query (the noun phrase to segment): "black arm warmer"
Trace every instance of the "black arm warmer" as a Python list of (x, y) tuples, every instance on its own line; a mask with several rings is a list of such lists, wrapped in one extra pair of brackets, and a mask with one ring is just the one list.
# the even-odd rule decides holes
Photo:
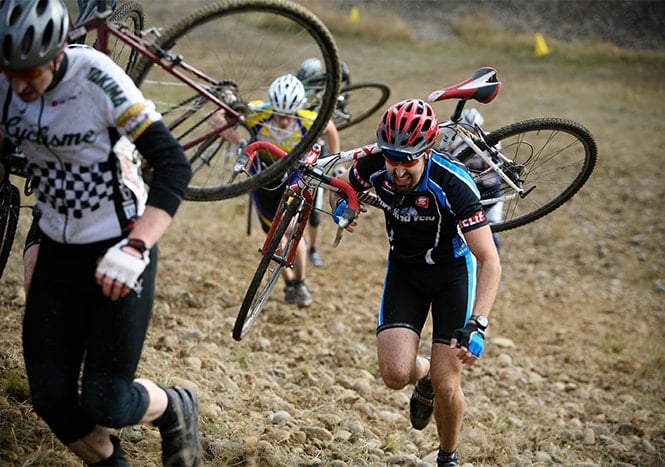
[(148, 196), (147, 204), (164, 210), (174, 216), (184, 196), (185, 191), (192, 176), (191, 168), (182, 148), (162, 122), (158, 121), (151, 124), (135, 141), (136, 148), (147, 161), (153, 169), (153, 173)]

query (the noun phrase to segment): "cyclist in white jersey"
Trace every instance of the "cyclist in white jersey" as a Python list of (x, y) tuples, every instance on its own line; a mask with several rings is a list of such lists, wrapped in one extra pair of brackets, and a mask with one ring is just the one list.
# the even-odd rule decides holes
[[(109, 429), (151, 421), (162, 433), (162, 458), (164, 465), (197, 465), (200, 459), (197, 394), (182, 387), (163, 388), (149, 380), (135, 377), (152, 310), (159, 238), (167, 229), (180, 204), (192, 172), (180, 146), (161, 121), (161, 117), (124, 72), (105, 55), (85, 46), (65, 46), (70, 17), (62, 0), (6, 0), (0, 4), (0, 145), (19, 146), (27, 158), (40, 216), (38, 226), (40, 242), (31, 285), (28, 289), (23, 326), (23, 350), (33, 407), (60, 440), (88, 465), (129, 465), (116, 436)], [(149, 193), (145, 192), (134, 145), (155, 171)]]

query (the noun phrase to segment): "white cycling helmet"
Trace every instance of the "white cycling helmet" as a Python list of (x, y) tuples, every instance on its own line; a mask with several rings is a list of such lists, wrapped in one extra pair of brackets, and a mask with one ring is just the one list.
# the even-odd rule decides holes
[(278, 78), (271, 84), (268, 92), (271, 105), (274, 111), (284, 114), (293, 114), (298, 110), (302, 109), (306, 101), (305, 89), (301, 81), (295, 76), (291, 74), (287, 74)]
[(303, 61), (296, 73), (297, 78), (302, 81), (306, 81), (317, 75), (318, 75), (322, 72), (323, 68), (321, 61), (317, 58), (309, 58)]
[[(303, 82), (306, 83), (311, 80), (314, 81), (322, 80), (325, 76), (322, 63), (318, 58), (308, 58), (302, 62), (296, 73), (296, 77)], [(350, 80), (350, 72), (346, 63), (342, 60), (341, 65), (341, 79), (342, 83), (349, 84)]]
[(1, 0), (0, 5), (0, 68), (15, 71), (27, 70), (41, 66), (54, 59), (62, 48), (67, 36), (69, 25), (69, 17), (65, 4), (60, 0)]
[(480, 112), (475, 108), (468, 108), (463, 111), (462, 116), (462, 123), (468, 124), (472, 126), (478, 126), (482, 127), (484, 123), (484, 118)]

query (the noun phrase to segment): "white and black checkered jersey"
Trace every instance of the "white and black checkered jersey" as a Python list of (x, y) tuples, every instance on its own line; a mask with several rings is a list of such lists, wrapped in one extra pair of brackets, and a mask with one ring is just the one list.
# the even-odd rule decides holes
[(0, 110), (2, 114), (0, 130), (23, 151), (29, 162), (36, 198), (41, 214), (39, 225), (44, 234), (57, 242), (81, 244), (89, 243), (125, 235), (136, 217), (142, 213), (147, 198), (140, 172), (140, 162), (131, 142), (161, 117), (151, 102), (146, 100), (128, 76), (107, 56), (87, 46), (71, 46), (66, 48), (65, 58), (58, 72), (57, 83), (35, 101), (26, 103), (13, 93), (6, 78), (0, 77)]

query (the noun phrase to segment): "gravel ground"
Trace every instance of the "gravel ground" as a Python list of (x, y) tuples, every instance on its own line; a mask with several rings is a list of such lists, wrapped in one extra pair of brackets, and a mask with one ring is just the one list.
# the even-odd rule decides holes
[[(665, 62), (598, 61), (592, 64), (515, 58), (494, 50), (463, 48), (439, 51), (407, 45), (390, 49), (347, 38), (339, 43), (358, 80), (376, 77), (390, 82), (393, 100), (424, 95), (439, 86), (460, 81), (481, 64), (496, 64), (504, 85), (496, 101), (482, 109), (490, 128), (536, 116), (558, 116), (577, 120), (589, 128), (599, 144), (599, 163), (589, 182), (571, 202), (543, 220), (501, 235), (504, 288), (493, 311), (486, 352), (478, 365), (463, 372), (467, 411), (459, 452), (466, 466), (665, 466), (665, 336), (662, 323), (665, 318), (665, 221), (661, 212), (665, 192), (661, 177), (665, 128), (662, 76)], [(335, 226), (324, 217), (321, 248), (326, 267), (308, 272), (315, 303), (304, 311), (285, 304), (277, 289), (249, 336), (239, 343), (231, 339), (232, 326), (247, 284), (256, 267), (261, 239), (257, 226), (249, 238), (245, 233), (246, 199), (214, 203), (185, 203), (171, 230), (162, 241), (157, 302), (139, 374), (164, 383), (197, 386), (200, 395), (204, 466), (432, 466), (438, 444), (434, 425), (421, 432), (409, 428), (408, 401), (412, 388), (389, 391), (377, 375), (374, 327), (385, 267), (386, 241), (380, 213), (370, 210), (353, 235), (346, 235), (338, 249), (330, 248)], [(0, 466), (81, 466), (37, 418), (20, 389), (25, 382), (20, 340), (23, 301), (19, 246), (15, 247), (0, 288)], [(156, 429), (144, 426), (124, 428), (119, 434), (134, 466), (159, 466), (159, 441)], [(372, 137), (375, 120), (343, 133), (343, 149)], [(24, 238), (28, 216), (22, 217), (18, 239)], [(512, 2), (528, 9), (543, 2)], [(422, 352), (429, 350), (425, 333)]]

